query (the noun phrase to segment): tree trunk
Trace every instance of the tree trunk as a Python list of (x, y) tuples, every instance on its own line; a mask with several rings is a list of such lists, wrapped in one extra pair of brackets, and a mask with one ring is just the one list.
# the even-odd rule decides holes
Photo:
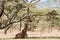
[(1, 0), (0, 3), (0, 18), (3, 14), (4, 10), (4, 4), (2, 3), (5, 3)]
[(27, 15), (29, 15), (29, 7), (27, 7)]

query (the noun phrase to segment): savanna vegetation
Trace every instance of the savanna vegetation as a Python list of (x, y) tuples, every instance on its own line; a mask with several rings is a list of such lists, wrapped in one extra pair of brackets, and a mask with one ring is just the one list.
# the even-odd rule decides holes
[[(19, 30), (20, 31), (22, 32), (17, 33), (15, 37), (16, 38), (25, 38), (27, 35), (27, 31), (36, 31), (33, 29), (41, 28), (38, 30), (43, 31), (46, 29), (51, 30), (48, 32), (52, 32), (52, 29), (55, 28), (59, 31), (60, 31), (60, 9), (46, 8), (44, 8), (40, 9), (36, 8), (36, 4), (41, 0), (31, 0), (30, 2), (27, 0), (0, 0), (0, 30), (5, 29), (4, 32), (6, 35), (7, 33), (7, 31), (11, 28), (14, 23), (19, 23), (20, 24), (19, 27), (21, 28), (18, 28), (18, 25), (17, 27)], [(25, 28), (21, 30), (22, 26)], [(13, 28), (15, 28), (14, 26)], [(22, 24), (22, 23), (23, 23), (23, 24)], [(24, 24), (24, 26), (23, 25)]]

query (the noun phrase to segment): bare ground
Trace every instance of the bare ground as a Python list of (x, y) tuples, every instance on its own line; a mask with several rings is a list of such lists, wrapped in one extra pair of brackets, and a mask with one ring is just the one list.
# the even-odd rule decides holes
[[(28, 31), (27, 33), (29, 38), (30, 37), (60, 37), (60, 31), (58, 31), (55, 29), (53, 29), (53, 31), (49, 33), (47, 30), (43, 31), (42, 32), (37, 30), (35, 31)], [(20, 31), (16, 30), (12, 32), (9, 32), (8, 30), (7, 34), (4, 34), (4, 30), (0, 30), (0, 38), (14, 38), (15, 36), (15, 35)]]

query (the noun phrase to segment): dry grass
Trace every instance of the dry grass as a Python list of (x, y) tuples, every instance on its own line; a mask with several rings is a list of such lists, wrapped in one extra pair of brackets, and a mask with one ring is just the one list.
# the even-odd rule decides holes
[(42, 39), (38, 38), (40, 39), (0, 39), (1, 40), (60, 40), (60, 39)]

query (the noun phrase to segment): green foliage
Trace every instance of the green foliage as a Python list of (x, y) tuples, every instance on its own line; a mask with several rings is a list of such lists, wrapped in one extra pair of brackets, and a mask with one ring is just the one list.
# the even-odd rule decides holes
[[(48, 22), (47, 21), (45, 21), (47, 19), (48, 16), (46, 14), (48, 14), (48, 12), (51, 12), (53, 9), (52, 8), (41, 8), (41, 9), (37, 9), (35, 4), (32, 3), (29, 3), (28, 2), (26, 3), (26, 1), (23, 0), (8, 0), (5, 2), (5, 5), (4, 5), (4, 12), (9, 15), (8, 16), (11, 18), (13, 16), (13, 14), (15, 14), (16, 13), (15, 18), (12, 18), (15, 19), (15, 18), (19, 19), (19, 17), (22, 17), (23, 15), (27, 13), (27, 9), (29, 7), (29, 12), (30, 14), (36, 14), (37, 16), (39, 16), (39, 23), (38, 24), (37, 23), (36, 24), (34, 24), (35, 23), (35, 21), (31, 23), (31, 25), (30, 26), (32, 27), (33, 26), (37, 24), (39, 28), (40, 27), (41, 28), (42, 27), (42, 30), (43, 28), (49, 27), (51, 21), (51, 22), (54, 21), (54, 25), (60, 26), (60, 16), (58, 15), (57, 16), (54, 16), (56, 19), (53, 20)], [(57, 14), (60, 14), (60, 9), (54, 9), (54, 10), (56, 10), (56, 12)], [(33, 17), (32, 18), (33, 19)], [(31, 25), (33, 25), (31, 26)], [(31, 4), (31, 5), (30, 4)], [(53, 13), (53, 12), (52, 12)], [(52, 16), (53, 16), (53, 15)]]

